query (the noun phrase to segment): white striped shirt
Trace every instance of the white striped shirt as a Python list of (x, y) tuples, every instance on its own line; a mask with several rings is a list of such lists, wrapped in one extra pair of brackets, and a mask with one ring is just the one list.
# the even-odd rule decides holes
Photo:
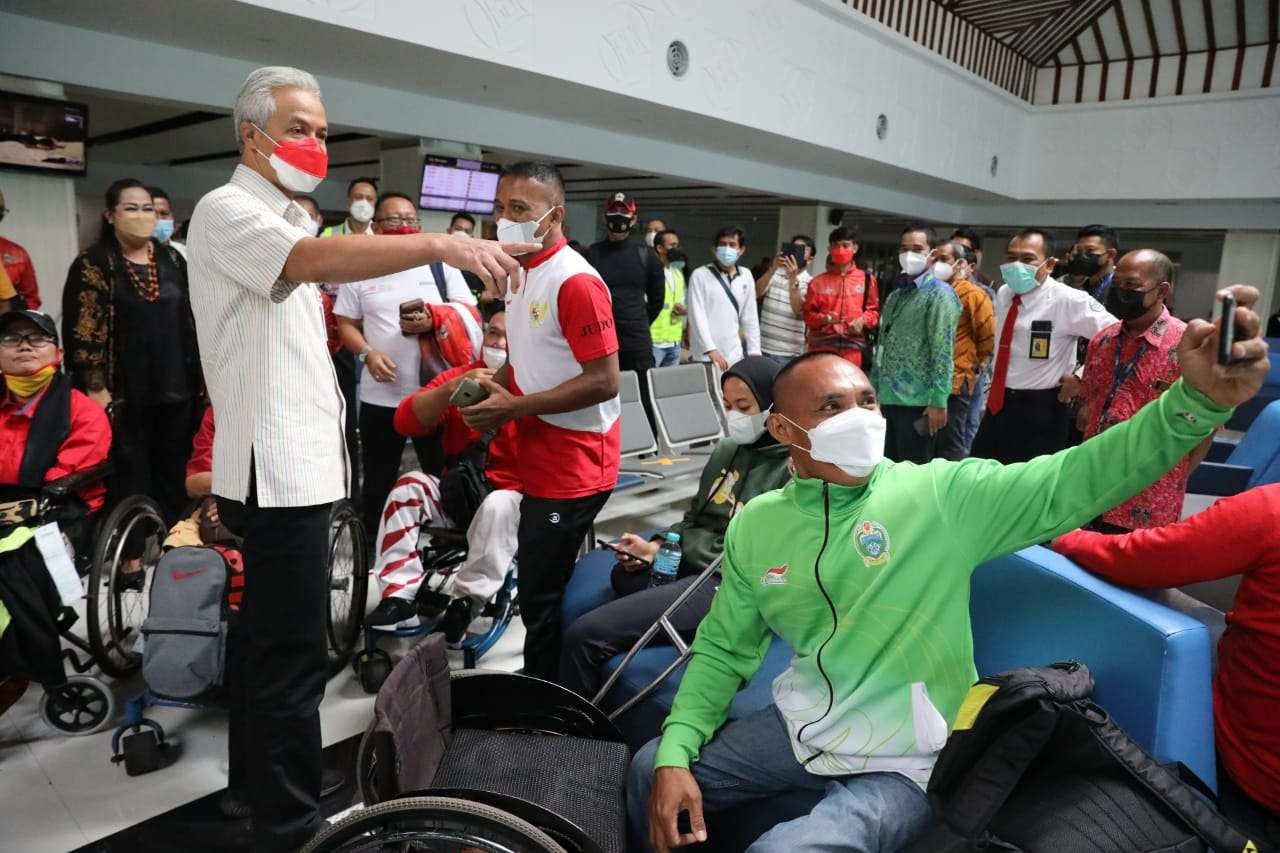
[(347, 495), (349, 469), (343, 433), (344, 405), (327, 347), (322, 302), (317, 284), (281, 281), (280, 277), (294, 244), (310, 235), (300, 226), (307, 214), (258, 173), (240, 164), (228, 183), (203, 196), (192, 214), (188, 239), (190, 293), (205, 379), (217, 420), (213, 453), (213, 492), (243, 502), (249, 493), (251, 460), (256, 471), (256, 500), (261, 507), (311, 506), (335, 501)]
[[(790, 280), (785, 270), (779, 268), (772, 276), (760, 306), (759, 319), (762, 351), (773, 355), (797, 356), (805, 350), (805, 327), (802, 317), (793, 312), (790, 295)], [(797, 277), (799, 293), (802, 300), (807, 292), (808, 285), (813, 276), (806, 270), (800, 270)]]

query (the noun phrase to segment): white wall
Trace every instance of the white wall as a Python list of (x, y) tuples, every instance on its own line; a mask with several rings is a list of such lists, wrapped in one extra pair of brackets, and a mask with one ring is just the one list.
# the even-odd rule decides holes
[(1270, 315), (1278, 284), (1277, 277), (1280, 266), (1280, 233), (1248, 232), (1231, 232), (1226, 235), (1220, 273), (1217, 285), (1222, 288), (1239, 282), (1257, 286), (1261, 292), (1261, 299), (1256, 310), (1262, 318)]

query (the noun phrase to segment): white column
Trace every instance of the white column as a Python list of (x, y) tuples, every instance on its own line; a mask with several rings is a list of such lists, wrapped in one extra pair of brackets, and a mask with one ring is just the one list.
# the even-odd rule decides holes
[(779, 208), (778, 243), (786, 242), (796, 235), (803, 234), (811, 236), (815, 242), (815, 256), (809, 271), (815, 275), (823, 271), (823, 260), (826, 256), (828, 248), (828, 235), (834, 226), (829, 223), (829, 217), (832, 207), (825, 205), (794, 205)]
[(1265, 320), (1275, 305), (1280, 305), (1280, 232), (1262, 232), (1232, 231), (1227, 233), (1224, 242), (1218, 282), (1219, 287), (1240, 283), (1256, 287), (1261, 295), (1256, 311)]

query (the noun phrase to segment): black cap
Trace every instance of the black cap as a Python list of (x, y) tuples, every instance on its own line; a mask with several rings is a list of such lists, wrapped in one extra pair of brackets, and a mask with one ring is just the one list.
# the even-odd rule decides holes
[(24, 319), (32, 323), (51, 337), (58, 343), (57, 327), (52, 317), (47, 314), (32, 310), (12, 310), (0, 315), (0, 334), (6, 333), (14, 323)]

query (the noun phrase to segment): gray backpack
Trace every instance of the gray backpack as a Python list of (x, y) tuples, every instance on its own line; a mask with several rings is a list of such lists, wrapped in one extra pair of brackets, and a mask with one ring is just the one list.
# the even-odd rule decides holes
[(230, 591), (242, 584), (244, 576), (227, 563), (230, 555), (238, 563), (239, 553), (211, 547), (178, 547), (164, 555), (155, 569), (151, 585), (149, 613), (143, 624), (143, 677), (151, 691), (160, 697), (184, 700), (195, 698), (220, 686), (223, 678)]

